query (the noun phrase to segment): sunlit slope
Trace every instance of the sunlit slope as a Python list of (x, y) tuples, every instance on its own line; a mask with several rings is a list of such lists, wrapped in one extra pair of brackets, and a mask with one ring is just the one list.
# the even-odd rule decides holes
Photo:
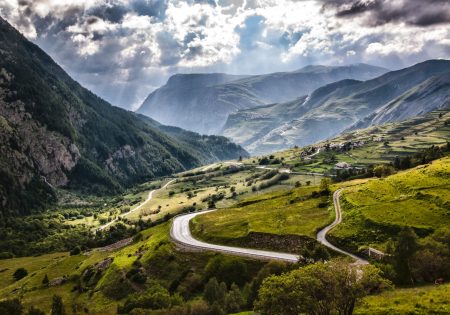
[(346, 188), (342, 194), (341, 201), (343, 212), (343, 222), (330, 232), (330, 236), (334, 242), (351, 249), (356, 250), (361, 246), (374, 246), (383, 249), (388, 240), (396, 237), (397, 233), (405, 226), (410, 226), (414, 228), (419, 237), (423, 237), (440, 228), (447, 228), (450, 224), (450, 157), (445, 157), (428, 164), (381, 179), (374, 179), (362, 184)]

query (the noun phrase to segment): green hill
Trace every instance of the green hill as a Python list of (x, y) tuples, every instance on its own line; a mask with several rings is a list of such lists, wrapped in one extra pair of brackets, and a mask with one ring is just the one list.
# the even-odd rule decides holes
[(409, 226), (413, 228), (419, 237), (425, 237), (440, 229), (446, 229), (450, 224), (450, 157), (446, 157), (427, 164), (380, 179), (372, 179), (366, 183), (345, 188), (341, 198), (341, 202), (344, 213), (343, 222), (331, 231), (330, 238), (338, 244), (354, 251), (361, 247), (372, 246), (384, 250), (387, 242), (395, 238), (401, 229), (405, 226)]

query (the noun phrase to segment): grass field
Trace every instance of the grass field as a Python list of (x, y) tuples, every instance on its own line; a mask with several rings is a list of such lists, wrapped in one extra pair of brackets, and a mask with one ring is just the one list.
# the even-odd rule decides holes
[(419, 236), (424, 236), (437, 229), (450, 226), (450, 156), (436, 161), (428, 165), (420, 166), (410, 170), (404, 171), (383, 179), (373, 179), (362, 184), (346, 188), (341, 197), (341, 204), (344, 212), (343, 221), (339, 226), (332, 230), (330, 236), (340, 244), (355, 250), (360, 246), (371, 246), (383, 250), (387, 240), (394, 237), (402, 227), (407, 225), (413, 227)]
[(380, 315), (389, 314), (450, 314), (450, 283), (443, 285), (431, 285), (414, 288), (399, 288), (376, 295), (366, 297), (359, 303), (356, 306), (354, 314)]
[[(196, 237), (206, 241), (223, 244), (235, 244), (241, 240), (245, 241), (250, 235), (254, 236), (260, 234), (282, 236), (299, 236), (313, 241), (319, 228), (330, 222), (334, 213), (331, 209), (328, 196), (311, 197), (312, 192), (317, 191), (317, 187), (302, 187), (293, 189), (267, 193), (245, 199), (233, 207), (198, 216), (193, 220), (191, 230)], [(263, 238), (259, 243), (253, 244), (257, 247), (281, 250), (278, 243), (270, 244), (270, 239)], [(290, 251), (299, 249), (294, 247), (282, 249)]]

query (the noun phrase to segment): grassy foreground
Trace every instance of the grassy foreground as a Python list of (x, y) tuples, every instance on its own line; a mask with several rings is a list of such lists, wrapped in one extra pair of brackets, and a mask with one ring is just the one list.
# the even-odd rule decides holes
[(354, 314), (368, 314), (372, 315), (393, 314), (450, 314), (450, 283), (443, 285), (431, 285), (414, 288), (400, 288), (382, 293), (378, 295), (368, 296), (363, 299), (356, 307)]

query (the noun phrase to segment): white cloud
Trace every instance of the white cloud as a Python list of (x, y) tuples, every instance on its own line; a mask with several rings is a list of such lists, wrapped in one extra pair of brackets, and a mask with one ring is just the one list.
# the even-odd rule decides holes
[[(250, 72), (287, 70), (313, 63), (331, 64), (336, 63), (365, 62), (397, 67), (430, 58), (450, 58), (450, 30), (447, 24), (437, 24), (426, 27), (421, 27), (399, 22), (389, 22), (374, 26), (368, 25), (364, 14), (347, 19), (337, 18), (335, 9), (323, 10), (323, 2), (314, 0), (222, 0), (211, 6), (207, 1), (157, 0), (27, 0), (20, 5), (18, 0), (0, 0), (0, 14), (5, 17), (26, 36), (39, 44), (69, 72), (93, 90), (114, 103), (126, 107), (136, 104), (154, 87), (163, 83), (169, 75), (179, 71), (215, 71)], [(246, 24), (250, 17), (258, 17), (256, 25)]]

